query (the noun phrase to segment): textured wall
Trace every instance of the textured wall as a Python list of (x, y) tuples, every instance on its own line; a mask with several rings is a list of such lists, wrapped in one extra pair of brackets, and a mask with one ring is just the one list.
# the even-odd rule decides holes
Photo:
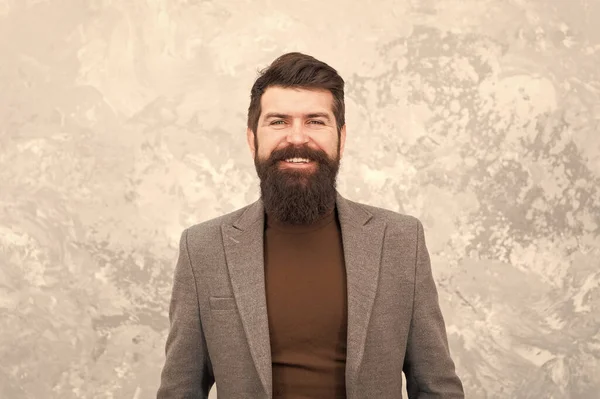
[(304, 51), (333, 65), (347, 81), (348, 140), (338, 188), (347, 198), (412, 214), (424, 223), (454, 358), (469, 398), (599, 398), (600, 386), (600, 57), (600, 0), (447, 0), (311, 1), (221, 0), (0, 0), (0, 398), (153, 398), (158, 384), (168, 326), (167, 311), (179, 235), (183, 228), (244, 206), (258, 197), (257, 180), (244, 134), (249, 91), (257, 70), (285, 51)]

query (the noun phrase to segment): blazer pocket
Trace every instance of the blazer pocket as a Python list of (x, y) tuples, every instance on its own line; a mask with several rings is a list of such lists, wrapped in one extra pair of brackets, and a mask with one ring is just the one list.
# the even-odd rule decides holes
[(214, 297), (209, 297), (209, 302), (211, 310), (223, 311), (232, 310), (236, 310), (236, 305), (234, 297)]

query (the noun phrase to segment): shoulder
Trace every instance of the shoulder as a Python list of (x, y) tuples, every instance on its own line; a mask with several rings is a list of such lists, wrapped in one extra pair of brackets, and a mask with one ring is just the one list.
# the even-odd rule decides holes
[(221, 234), (221, 224), (230, 224), (239, 219), (246, 210), (254, 204), (250, 204), (230, 212), (208, 220), (194, 224), (186, 228), (188, 237), (188, 240), (195, 242), (202, 241), (208, 241), (214, 243), (214, 239), (219, 239)]
[(425, 248), (425, 237), (423, 225), (419, 218), (412, 215), (366, 204), (354, 202), (356, 205), (372, 215), (372, 220), (377, 220), (381, 223), (385, 223), (386, 227), (386, 233), (385, 231), (386, 240), (410, 251), (414, 249)]
[(417, 232), (417, 228), (422, 229), (422, 223), (418, 218), (412, 215), (400, 212), (359, 202), (347, 200), (353, 203), (358, 207), (371, 214), (373, 218), (385, 222), (389, 228), (407, 231)]

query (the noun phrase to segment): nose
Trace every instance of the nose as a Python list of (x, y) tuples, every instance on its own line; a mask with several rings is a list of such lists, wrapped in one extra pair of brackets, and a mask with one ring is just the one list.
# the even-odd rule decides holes
[(287, 142), (293, 145), (300, 145), (304, 144), (308, 142), (308, 136), (306, 133), (302, 122), (298, 121), (294, 121), (294, 122), (287, 136)]

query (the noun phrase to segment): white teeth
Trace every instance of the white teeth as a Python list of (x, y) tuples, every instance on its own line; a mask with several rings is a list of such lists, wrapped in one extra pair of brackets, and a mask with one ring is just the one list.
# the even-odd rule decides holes
[(286, 162), (299, 163), (308, 163), (309, 161), (308, 159), (304, 158), (289, 158), (291, 159), (286, 159)]

